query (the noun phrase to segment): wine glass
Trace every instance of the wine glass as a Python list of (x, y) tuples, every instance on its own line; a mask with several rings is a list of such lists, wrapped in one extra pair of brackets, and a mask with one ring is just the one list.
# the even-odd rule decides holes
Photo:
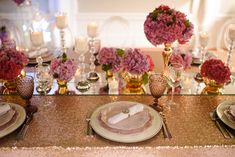
[(26, 100), (26, 111), (29, 113), (34, 113), (38, 111), (36, 110), (38, 110), (36, 106), (32, 105), (31, 104), (30, 99), (32, 98), (34, 89), (34, 80), (32, 76), (30, 76), (26, 75), (25, 77), (21, 77), (18, 79), (16, 84), (17, 90), (19, 94), (22, 98)]
[[(50, 91), (52, 87), (53, 83), (53, 77), (50, 73), (50, 69), (49, 64), (43, 63), (42, 66), (38, 66), (36, 70), (36, 74), (35, 76), (37, 84), (36, 90), (41, 94), (44, 94), (46, 96)], [(50, 106), (52, 103), (45, 98), (44, 106)]]
[(183, 65), (178, 63), (171, 63), (168, 67), (167, 71), (164, 73), (165, 77), (166, 80), (168, 84), (172, 89), (171, 96), (171, 100), (166, 103), (166, 107), (169, 108), (171, 106), (176, 105), (176, 104), (173, 100), (174, 92), (176, 87), (180, 85), (181, 75), (181, 74), (183, 70)]
[(151, 94), (155, 99), (154, 98), (154, 102), (151, 106), (156, 109), (156, 110), (160, 112), (161, 111), (163, 110), (161, 106), (159, 105), (158, 100), (164, 93), (167, 86), (167, 83), (163, 75), (161, 74), (156, 74), (158, 73), (150, 75), (149, 80), (149, 87)]

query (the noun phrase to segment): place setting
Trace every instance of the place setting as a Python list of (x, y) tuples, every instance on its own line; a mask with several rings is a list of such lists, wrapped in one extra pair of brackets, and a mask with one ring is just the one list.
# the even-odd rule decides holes
[(215, 121), (215, 123), (218, 128), (224, 137), (225, 138), (235, 138), (235, 101), (233, 100), (226, 100), (218, 105), (216, 109), (212, 112), (210, 112), (210, 116), (213, 121)]
[[(147, 105), (141, 103), (129, 101), (115, 101), (117, 102), (108, 103), (101, 106), (96, 109), (91, 115), (90, 119), (89, 124), (96, 133), (106, 139), (117, 142), (126, 143), (133, 143), (142, 141), (147, 140), (153, 137), (161, 131), (162, 125), (162, 119), (159, 113), (152, 108)], [(92, 131), (90, 130), (88, 133)]]

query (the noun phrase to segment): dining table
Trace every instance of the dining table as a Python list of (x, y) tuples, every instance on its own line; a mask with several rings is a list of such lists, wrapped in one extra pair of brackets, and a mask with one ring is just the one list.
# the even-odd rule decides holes
[[(50, 156), (61, 156), (65, 157), (70, 156), (127, 156), (140, 157), (147, 156), (174, 157), (178, 156), (185, 157), (210, 157), (230, 157), (234, 156), (235, 148), (235, 139), (225, 139), (214, 123), (210, 118), (209, 113), (214, 110), (221, 103), (227, 100), (234, 100), (234, 95), (228, 95), (212, 96), (206, 95), (191, 95), (183, 96), (181, 95), (175, 96), (174, 100), (178, 105), (172, 106), (168, 109), (163, 111), (172, 135), (171, 139), (164, 138), (161, 130), (153, 137), (149, 139), (134, 143), (125, 143), (112, 141), (104, 138), (96, 133), (92, 136), (86, 135), (87, 127), (86, 115), (92, 112), (98, 107), (111, 102), (122, 101), (132, 101), (141, 103), (150, 106), (153, 102), (153, 97), (149, 95), (80, 95), (68, 96), (54, 95), (46, 96), (34, 95), (31, 101), (32, 105), (38, 106), (38, 111), (35, 115), (29, 127), (26, 135), (23, 140), (17, 140), (16, 136), (19, 129), (8, 135), (0, 139), (0, 157)], [(18, 104), (24, 106), (26, 102), (17, 95), (11, 96), (5, 95), (0, 97), (0, 101), (4, 101)], [(159, 103), (163, 105), (171, 96), (165, 95), (160, 98)], [(55, 105), (44, 107), (45, 98), (50, 101)]]
[[(61, 156), (65, 157), (74, 156), (93, 156), (97, 157), (116, 156), (141, 157), (146, 156), (151, 157), (155, 156), (164, 157), (222, 157), (231, 157), (235, 156), (235, 138), (225, 138), (213, 121), (210, 116), (211, 112), (215, 111), (220, 104), (226, 101), (235, 101), (234, 92), (235, 94), (235, 83), (234, 78), (222, 88), (220, 95), (207, 95), (200, 93), (205, 86), (203, 82), (198, 82), (194, 79), (199, 69), (198, 64), (192, 66), (183, 73), (182, 88), (180, 93), (175, 94), (174, 101), (178, 104), (163, 110), (164, 117), (173, 138), (164, 138), (163, 129), (159, 130), (153, 137), (136, 142), (119, 142), (108, 139), (96, 132), (91, 136), (87, 134), (88, 123), (87, 116), (94, 112), (98, 108), (109, 103), (116, 102), (129, 101), (139, 103), (150, 106), (154, 103), (154, 99), (151, 95), (148, 84), (143, 86), (145, 92), (143, 95), (129, 94), (124, 94), (121, 92), (114, 94), (102, 90), (107, 84), (105, 74), (98, 65), (97, 70), (100, 78), (96, 83), (92, 83), (90, 89), (85, 92), (81, 92), (76, 89), (77, 80), (75, 76), (68, 84), (69, 93), (65, 95), (60, 95), (56, 94), (58, 87), (55, 80), (52, 87), (46, 96), (37, 92), (36, 87), (37, 83), (35, 79), (35, 85), (34, 94), (31, 100), (31, 104), (38, 107), (38, 111), (35, 113), (24, 138), (20, 140), (17, 139), (17, 135), (22, 127), (20, 127), (13, 132), (1, 138), (0, 139), (0, 157), (19, 157), (32, 156), (36, 157)], [(161, 48), (141, 48), (145, 53), (150, 55), (153, 59), (155, 64), (155, 72), (159, 73), (163, 68), (163, 62), (161, 59)], [(0, 102), (14, 103), (19, 105), (25, 107), (25, 101), (18, 94), (2, 94), (4, 87), (0, 85)], [(160, 106), (165, 106), (165, 103), (171, 99), (170, 93), (165, 92), (159, 100)], [(26, 74), (35, 77), (35, 72), (34, 64), (26, 68)], [(209, 50), (219, 58), (226, 59), (226, 54), (219, 51)], [(53, 105), (45, 106), (45, 102), (49, 102)], [(235, 136), (235, 130), (231, 129), (232, 132)], [(231, 69), (233, 75), (235, 69)], [(185, 84), (188, 80), (191, 84)], [(72, 58), (78, 58), (77, 55)]]

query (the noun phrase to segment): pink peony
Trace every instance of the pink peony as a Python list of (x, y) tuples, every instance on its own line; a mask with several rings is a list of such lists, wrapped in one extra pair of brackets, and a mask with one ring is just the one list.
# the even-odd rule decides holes
[(148, 15), (144, 23), (144, 32), (147, 38), (152, 44), (156, 46), (157, 45), (171, 43), (177, 40), (178, 40), (178, 42), (182, 44), (186, 42), (190, 39), (193, 34), (193, 24), (187, 19), (185, 14), (170, 8), (165, 5), (161, 5)]
[(133, 74), (144, 74), (144, 73), (149, 71), (149, 63), (147, 57), (138, 49), (127, 49), (124, 56), (123, 61), (123, 66), (124, 70)]
[(0, 49), (0, 79), (8, 80), (12, 80), (16, 78), (16, 77), (20, 75), (21, 70), (27, 65), (28, 61), (28, 59), (23, 52), (18, 51), (15, 49)]
[(69, 81), (74, 75), (76, 71), (76, 65), (73, 59), (68, 59), (64, 60), (64, 58), (57, 58), (53, 60), (50, 66), (50, 73), (53, 74), (54, 78), (61, 80), (65, 80)]
[(214, 80), (218, 83), (223, 84), (230, 80), (230, 77), (231, 73), (229, 67), (224, 64), (221, 60), (217, 59), (209, 59), (204, 62), (201, 67), (201, 72), (200, 72), (202, 77), (205, 77), (209, 79)]

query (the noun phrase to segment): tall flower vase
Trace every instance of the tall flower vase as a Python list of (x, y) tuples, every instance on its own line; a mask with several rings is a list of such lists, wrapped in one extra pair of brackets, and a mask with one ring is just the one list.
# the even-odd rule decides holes
[(203, 78), (203, 80), (206, 86), (201, 93), (201, 94), (205, 95), (203, 94), (209, 95), (207, 94), (214, 95), (221, 95), (222, 93), (221, 94), (221, 89), (224, 85), (225, 84), (220, 84), (215, 81), (216, 80), (211, 80), (207, 78)]
[(58, 87), (57, 94), (62, 95), (66, 95), (68, 92), (67, 81), (65, 80), (57, 80)]
[(171, 54), (172, 54), (172, 50), (171, 45), (170, 43), (163, 44), (165, 45), (164, 51), (162, 53), (164, 64), (163, 74), (165, 72), (168, 66)]
[(143, 84), (143, 75), (132, 74), (127, 72), (124, 72), (122, 76), (123, 76), (124, 80), (126, 81), (126, 85), (123, 91), (123, 94), (145, 94), (145, 91), (142, 86)]

